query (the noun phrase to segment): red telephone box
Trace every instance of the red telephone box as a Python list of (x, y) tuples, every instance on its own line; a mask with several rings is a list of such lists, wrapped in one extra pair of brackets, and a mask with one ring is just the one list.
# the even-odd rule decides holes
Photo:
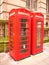
[(32, 42), (31, 40), (32, 46), (32, 54), (36, 54), (42, 52), (43, 50), (43, 44), (44, 32), (44, 17), (42, 13), (36, 12), (34, 13), (32, 13), (31, 18), (31, 28), (32, 28), (31, 32), (32, 32), (31, 36), (32, 36), (31, 38)]
[(19, 8), (17, 9), (12, 9), (9, 13), (9, 20), (8, 24), (9, 30), (9, 50), (10, 56), (12, 56), (15, 60), (19, 60), (27, 57), (31, 55), (30, 54), (31, 50), (30, 52), (31, 48), (30, 50), (31, 45), (30, 47), (31, 37), (31, 24), (30, 11), (27, 10), (23, 8)]

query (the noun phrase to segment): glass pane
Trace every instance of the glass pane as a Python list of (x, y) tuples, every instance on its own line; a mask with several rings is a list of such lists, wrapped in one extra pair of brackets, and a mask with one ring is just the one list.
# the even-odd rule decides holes
[(22, 40), (27, 40), (27, 37), (21, 37)]
[(25, 50), (21, 50), (21, 53), (24, 53), (28, 51), (27, 49), (23, 49)]
[(27, 19), (21, 19), (21, 22), (27, 22)]
[(23, 41), (23, 42), (20, 43), (22, 44), (27, 44), (28, 42), (27, 41)]
[(34, 2), (33, 3), (35, 4), (33, 5), (35, 10), (37, 10), (37, 0), (33, 0)]
[(22, 23), (21, 25), (22, 27), (26, 27), (26, 24)]
[(31, 6), (30, 0), (26, 0), (26, 6), (29, 10), (30, 8), (30, 4)]
[(26, 49), (27, 47), (27, 45), (26, 44), (22, 44), (21, 49)]
[(41, 32), (42, 34), (41, 30), (42, 26), (41, 27), (42, 23), (41, 25), (42, 22), (38, 21), (40, 22), (37, 22), (37, 47), (40, 47), (41, 43)]

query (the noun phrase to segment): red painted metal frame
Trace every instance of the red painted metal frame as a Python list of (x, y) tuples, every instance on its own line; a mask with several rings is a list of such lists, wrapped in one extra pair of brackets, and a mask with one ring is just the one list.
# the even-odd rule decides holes
[[(43, 50), (43, 46), (44, 40), (43, 42), (44, 36), (44, 18), (43, 14), (39, 12), (34, 12), (36, 13), (32, 13), (31, 18), (31, 42), (32, 46), (31, 51), (32, 49), (31, 53), (34, 54), (36, 54), (42, 52)], [(40, 45), (41, 46), (37, 47), (37, 22), (40, 21), (41, 21), (42, 25), (41, 23), (41, 38), (40, 36), (41, 40)]]
[[(13, 57), (14, 60), (19, 60), (27, 57), (30, 56), (31, 53), (31, 49), (30, 48), (31, 48), (31, 44), (30, 44), (31, 43), (31, 17), (30, 17), (30, 11), (27, 10), (23, 8), (13, 9), (9, 12), (8, 31), (9, 32), (8, 35), (9, 35), (9, 45), (8, 46), (9, 46), (9, 53), (11, 57)], [(21, 18), (24, 18), (28, 20), (26, 24), (27, 24), (28, 28), (29, 31), (28, 31), (28, 39), (27, 40), (28, 41), (26, 45), (27, 45), (27, 52), (24, 53), (21, 53), (21, 46), (22, 44), (21, 43), (23, 41), (21, 40), (20, 33), (22, 31), (20, 29), (21, 28), (21, 23), (20, 23), (20, 20)], [(12, 22), (12, 43), (10, 42), (10, 24)], [(20, 12), (22, 12), (20, 13)], [(26, 13), (24, 14), (24, 13)], [(27, 14), (25, 15), (25, 14)], [(22, 13), (22, 14), (21, 13)], [(11, 45), (11, 46), (10, 46)]]

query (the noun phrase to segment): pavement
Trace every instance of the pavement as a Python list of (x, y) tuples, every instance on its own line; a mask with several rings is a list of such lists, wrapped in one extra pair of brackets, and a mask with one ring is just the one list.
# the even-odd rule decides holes
[(10, 57), (9, 53), (0, 53), (0, 65), (49, 65), (49, 42), (44, 44), (44, 48), (43, 52), (36, 55), (30, 55), (32, 56), (19, 61), (15, 61)]

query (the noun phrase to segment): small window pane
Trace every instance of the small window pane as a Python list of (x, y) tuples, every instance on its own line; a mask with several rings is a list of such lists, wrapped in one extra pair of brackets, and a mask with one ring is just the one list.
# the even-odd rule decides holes
[(30, 1), (31, 0), (26, 0), (26, 6), (29, 10), (30, 8), (30, 4), (31, 6)]
[(21, 22), (27, 22), (27, 19), (21, 19)]

